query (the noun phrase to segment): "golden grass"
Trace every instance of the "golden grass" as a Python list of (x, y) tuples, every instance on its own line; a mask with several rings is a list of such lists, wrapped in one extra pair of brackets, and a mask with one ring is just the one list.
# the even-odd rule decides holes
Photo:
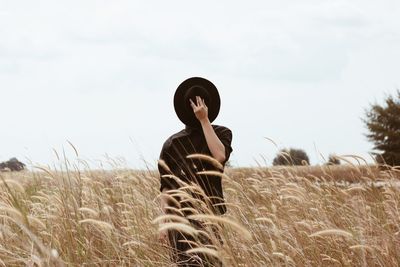
[(346, 231), (339, 229), (328, 229), (320, 231), (314, 233), (308, 236), (311, 237), (316, 237), (333, 236), (338, 236), (342, 237), (353, 238), (353, 234), (350, 233)]
[[(373, 166), (346, 166), (289, 167), (228, 169), (223, 177), (224, 193), (227, 201), (228, 213), (222, 217), (196, 213), (187, 219), (200, 221), (209, 226), (218, 226), (224, 244), (213, 247), (196, 245), (189, 253), (201, 253), (220, 258), (226, 266), (400, 266), (400, 205), (399, 170), (381, 171)], [(156, 171), (136, 171), (116, 169), (112, 171), (65, 171), (66, 167), (73, 170), (73, 166), (63, 166), (64, 171), (43, 169), (38, 172), (0, 173), (0, 266), (110, 266), (171, 266), (167, 246), (158, 242), (158, 230), (174, 229), (200, 236), (209, 234), (191, 227), (188, 220), (177, 215), (160, 216), (159, 199), (159, 178)], [(187, 191), (193, 187), (186, 184), (184, 191), (172, 190), (171, 194), (183, 196), (189, 201)], [(373, 183), (381, 180), (386, 182), (378, 185)], [(184, 211), (177, 209), (176, 214)]]

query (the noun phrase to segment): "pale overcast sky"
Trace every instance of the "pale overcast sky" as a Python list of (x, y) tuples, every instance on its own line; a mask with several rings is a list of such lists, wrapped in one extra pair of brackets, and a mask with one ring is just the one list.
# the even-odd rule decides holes
[(173, 95), (180, 82), (191, 76), (201, 76), (210, 79), (219, 89), (222, 100), (221, 113), (214, 123), (230, 127), (234, 133), (232, 163), (241, 166), (270, 165), (278, 149), (264, 137), (272, 138), (280, 148), (291, 147), (306, 149), (313, 164), (322, 163), (319, 152), (326, 156), (331, 153), (367, 156), (372, 147), (365, 137), (366, 130), (361, 120), (365, 108), (374, 101), (382, 101), (385, 95), (394, 93), (400, 82), (400, 1), (349, 0), (213, 1), (106, 1), (100, 0), (86, 1), (14, 1), (0, 0), (0, 162), (14, 156), (26, 162), (28, 158), (35, 163), (52, 164), (56, 159), (53, 148), (61, 153), (63, 146), (69, 157), (73, 158), (67, 139), (77, 147), (81, 158), (92, 161), (105, 159), (105, 153), (112, 158), (125, 158), (129, 167), (143, 168), (143, 159), (154, 165), (164, 140), (183, 126), (174, 113), (172, 102)]

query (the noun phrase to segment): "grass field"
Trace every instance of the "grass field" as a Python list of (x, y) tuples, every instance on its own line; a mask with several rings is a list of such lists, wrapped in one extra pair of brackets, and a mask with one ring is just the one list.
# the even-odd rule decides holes
[[(204, 252), (218, 256), (227, 266), (400, 266), (400, 204), (399, 171), (393, 170), (383, 172), (372, 166), (347, 166), (228, 169), (223, 179), (224, 192), (228, 205), (228, 212), (221, 219), (210, 216), (204, 219), (220, 226), (224, 245), (215, 250), (208, 249)], [(0, 266), (171, 266), (167, 248), (158, 242), (158, 223), (152, 222), (160, 215), (159, 200), (159, 180), (157, 172), (121, 170), (101, 171), (66, 171), (65, 165), (63, 170), (39, 170), (35, 172), (0, 173)], [(376, 186), (373, 182), (384, 180), (384, 185)]]

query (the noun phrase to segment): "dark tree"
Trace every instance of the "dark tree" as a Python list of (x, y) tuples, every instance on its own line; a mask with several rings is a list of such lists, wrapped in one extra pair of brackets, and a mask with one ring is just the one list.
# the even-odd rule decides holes
[(330, 154), (328, 158), (328, 160), (326, 164), (327, 165), (339, 165), (341, 164), (340, 160), (336, 155)]
[(366, 118), (363, 120), (370, 133), (366, 134), (368, 139), (374, 143), (374, 150), (373, 154), (375, 155), (378, 163), (384, 163), (393, 166), (400, 166), (400, 91), (397, 90), (397, 97), (389, 96), (385, 99), (384, 105), (373, 104), (366, 112)]
[(310, 163), (309, 158), (305, 151), (300, 149), (297, 149), (292, 148), (288, 149), (284, 149), (280, 150), (275, 158), (274, 157), (273, 164), (274, 166), (283, 165), (309, 165)]

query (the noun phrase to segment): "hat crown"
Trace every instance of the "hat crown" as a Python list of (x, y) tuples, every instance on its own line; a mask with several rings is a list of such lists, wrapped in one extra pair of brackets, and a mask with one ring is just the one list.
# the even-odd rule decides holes
[(190, 87), (187, 91), (184, 96), (184, 103), (185, 105), (187, 110), (192, 110), (190, 103), (190, 99), (195, 103), (197, 104), (196, 97), (197, 96), (198, 96), (204, 100), (207, 106), (209, 106), (208, 105), (210, 101), (210, 95), (208, 91), (203, 87), (199, 85), (195, 85), (195, 86)]
[(174, 98), (174, 106), (176, 113), (178, 117), (184, 124), (188, 126), (198, 127), (201, 125), (195, 116), (189, 100), (190, 98), (195, 103), (197, 103), (196, 96), (201, 97), (205, 102), (208, 108), (208, 115), (210, 122), (214, 121), (218, 115), (220, 107), (220, 97), (217, 89), (213, 83), (206, 79), (199, 77), (192, 77), (182, 82), (178, 87), (175, 93)]

